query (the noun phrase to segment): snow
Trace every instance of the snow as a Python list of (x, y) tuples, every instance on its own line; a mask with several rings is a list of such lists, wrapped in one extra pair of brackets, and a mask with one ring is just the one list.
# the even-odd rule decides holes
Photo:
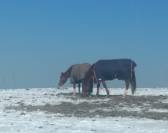
[(168, 113), (168, 110), (164, 109), (149, 109), (148, 112), (155, 112), (164, 113)]
[(27, 113), (23, 115), (18, 112), (11, 112), (7, 114), (9, 115), (4, 116), (4, 113), (0, 112), (0, 122), (1, 120), (0, 127), (0, 132), (5, 133), (58, 133), (103, 133), (111, 133), (109, 132), (118, 133), (145, 133), (143, 132), (152, 133), (167, 133), (168, 127), (167, 128), (168, 122), (168, 121), (157, 121), (146, 119), (140, 119), (140, 120), (132, 118), (133, 119), (127, 118), (81, 118), (69, 117), (71, 118), (65, 117), (59, 117), (52, 115), (45, 114), (40, 112), (28, 113)]
[[(9, 106), (16, 106), (22, 103), (25, 105), (47, 105), (45, 104), (57, 105), (63, 102), (70, 102), (74, 104), (77, 104), (81, 102), (85, 102), (86, 99), (82, 99), (78, 98), (74, 100), (63, 96), (58, 94), (65, 93), (72, 93), (72, 88), (64, 89), (59, 90), (54, 88), (33, 88), (31, 89), (1, 89), (0, 92), (0, 133), (60, 133), (113, 133), (146, 133), (167, 133), (168, 129), (168, 121), (164, 120), (143, 119), (131, 118), (113, 117), (109, 117), (103, 118), (98, 116), (93, 118), (85, 117), (86, 118), (72, 117), (66, 117), (62, 114), (58, 114), (46, 113), (39, 110), (32, 112), (21, 111), (11, 110), (4, 109)], [(166, 96), (168, 95), (168, 88), (138, 88), (135, 95), (141, 96), (144, 95), (152, 95), (157, 96), (161, 95)], [(111, 88), (110, 91), (112, 95), (120, 95), (124, 93), (124, 89), (120, 88)], [(103, 90), (99, 90), (101, 95), (105, 95), (107, 93)], [(166, 110), (152, 110), (150, 111), (167, 112)], [(99, 101), (104, 102), (108, 100), (108, 99), (102, 99)], [(91, 102), (95, 102), (96, 99), (88, 101)], [(129, 110), (131, 109), (123, 108), (123, 110)], [(134, 108), (135, 111), (139, 110), (138, 108)], [(95, 88), (93, 94), (95, 94), (96, 90)], [(164, 99), (165, 103), (168, 99)]]
[[(168, 95), (168, 88), (137, 88), (135, 94), (136, 96), (149, 95), (157, 96), (162, 95)], [(124, 90), (126, 89), (122, 88), (110, 88), (109, 90), (111, 95), (124, 95)], [(105, 89), (100, 89), (100, 94), (102, 95), (106, 95), (106, 93)], [(131, 92), (129, 88), (128, 95), (131, 95)], [(95, 87), (93, 94), (96, 94), (96, 89)]]

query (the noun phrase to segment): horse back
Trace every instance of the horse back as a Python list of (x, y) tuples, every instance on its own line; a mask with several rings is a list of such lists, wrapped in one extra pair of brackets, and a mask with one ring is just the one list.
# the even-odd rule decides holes
[(116, 78), (117, 79), (121, 80), (130, 79), (131, 77), (131, 71), (136, 65), (137, 64), (133, 61), (129, 59), (114, 59), (112, 60), (100, 60), (95, 63), (94, 66), (95, 71), (97, 79), (112, 80)]
[(81, 82), (84, 78), (89, 69), (90, 69), (91, 65), (88, 63), (84, 63), (82, 64), (76, 64), (72, 66), (72, 68), (70, 76), (71, 83), (76, 82)]

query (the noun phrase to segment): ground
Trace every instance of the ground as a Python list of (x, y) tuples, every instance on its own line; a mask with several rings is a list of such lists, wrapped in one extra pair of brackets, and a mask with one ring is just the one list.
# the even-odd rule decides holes
[(130, 117), (143, 118), (147, 118), (159, 120), (168, 120), (168, 103), (165, 103), (161, 102), (168, 98), (168, 96), (129, 96), (123, 97), (122, 95), (106, 96), (93, 96), (85, 98), (78, 96), (75, 97), (70, 94), (59, 94), (58, 97), (60, 96), (64, 96), (64, 98), (69, 99), (76, 101), (80, 99), (85, 100), (85, 101), (75, 104), (71, 102), (63, 102), (58, 105), (47, 104), (43, 105), (26, 105), (22, 102), (18, 103), (20, 104), (16, 106), (9, 106), (5, 108), (8, 109), (12, 109), (22, 111), (26, 111), (30, 112), (39, 110), (42, 111), (49, 113), (55, 113), (55, 114), (59, 113), (65, 115), (63, 116), (72, 117), (72, 116), (79, 117), (94, 117), (98, 116), (103, 117)]
[[(0, 120), (4, 122), (0, 126), (2, 132), (10, 132), (14, 133), (23, 132), (46, 132), (58, 132), (62, 133), (66, 132), (91, 133), (104, 132), (109, 133), (113, 131), (117, 133), (121, 132), (128, 133), (126, 132), (133, 133), (131, 132), (138, 133), (144, 132), (159, 133), (167, 133), (168, 127), (167, 128), (168, 120), (168, 88), (139, 88), (134, 96), (130, 94), (124, 98), (123, 94), (124, 90), (119, 88), (110, 89), (111, 95), (107, 97), (102, 89), (99, 97), (93, 94), (93, 95), (89, 97), (82, 97), (79, 93), (76, 97), (72, 95), (72, 88), (64, 89), (60, 90), (52, 88), (45, 88), (43, 89), (19, 89), (11, 90), (13, 89), (6, 90), (2, 89), (0, 92), (1, 97), (0, 100), (1, 103), (0, 108)], [(14, 127), (9, 129), (8, 127)], [(23, 126), (23, 128), (19, 127)]]

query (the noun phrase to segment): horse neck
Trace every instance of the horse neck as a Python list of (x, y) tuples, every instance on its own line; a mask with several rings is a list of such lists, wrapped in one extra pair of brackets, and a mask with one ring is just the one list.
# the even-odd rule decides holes
[(65, 73), (67, 77), (70, 77), (71, 69), (72, 71), (72, 67), (73, 66), (69, 67)]

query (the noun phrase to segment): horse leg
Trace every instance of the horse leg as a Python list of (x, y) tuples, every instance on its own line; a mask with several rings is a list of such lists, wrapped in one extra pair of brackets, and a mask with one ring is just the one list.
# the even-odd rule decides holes
[(76, 93), (76, 85), (77, 84), (73, 83), (73, 94), (75, 97)]
[(128, 92), (129, 85), (129, 81), (127, 80), (125, 80), (125, 89), (124, 96), (126, 96)]
[(84, 96), (84, 97), (88, 95), (88, 87), (87, 83), (88, 85), (87, 81), (82, 81), (82, 96)]
[(80, 95), (80, 91), (81, 85), (82, 84), (78, 83), (78, 92)]
[(109, 96), (109, 91), (106, 84), (104, 80), (102, 82), (103, 86), (106, 90), (107, 96)]
[(131, 89), (133, 96), (136, 90), (136, 81), (135, 72), (133, 72), (132, 78), (130, 82), (131, 86)]
[(100, 82), (101, 81), (98, 81), (97, 86), (97, 91), (96, 95), (98, 96), (99, 94)]

